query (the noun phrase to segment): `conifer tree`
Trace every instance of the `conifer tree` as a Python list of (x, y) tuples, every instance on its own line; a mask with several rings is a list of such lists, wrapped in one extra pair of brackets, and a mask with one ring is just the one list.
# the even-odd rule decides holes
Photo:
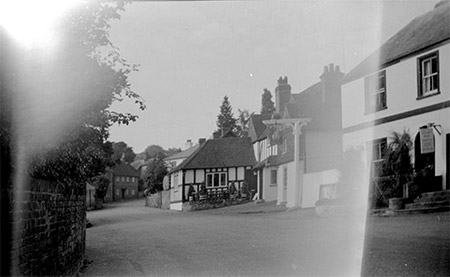
[(228, 96), (224, 96), (224, 98), (221, 106), (220, 107), (220, 112), (218, 116), (217, 123), (218, 131), (221, 136), (230, 130), (235, 131), (236, 127), (236, 120), (233, 115), (232, 111), (232, 107), (228, 99)]
[(264, 88), (264, 93), (263, 91), (261, 103), (262, 104), (261, 109), (261, 114), (273, 114), (275, 110), (274, 103), (272, 100), (272, 95), (270, 91), (268, 89)]

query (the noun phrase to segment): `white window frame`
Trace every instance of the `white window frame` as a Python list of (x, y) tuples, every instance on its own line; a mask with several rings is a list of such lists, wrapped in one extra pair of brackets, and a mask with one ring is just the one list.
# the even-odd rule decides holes
[[(439, 58), (438, 51), (436, 51), (423, 56), (418, 58), (418, 99), (425, 97), (440, 93), (439, 92)], [(433, 60), (436, 64), (435, 69), (436, 71), (433, 72)], [(429, 68), (431, 72), (427, 72), (427, 64), (429, 64)]]
[[(227, 187), (228, 180), (226, 172), (215, 172), (213, 173), (208, 173), (206, 174), (205, 183), (207, 188), (220, 188)], [(217, 185), (215, 184), (215, 180), (214, 176), (217, 175), (218, 175), (219, 184)], [(221, 176), (224, 175), (225, 177), (223, 184)], [(211, 182), (210, 184), (209, 177), (210, 175), (211, 177)]]
[(365, 92), (366, 102), (366, 113), (370, 113), (375, 112), (386, 109), (387, 107), (386, 71), (385, 69), (374, 74), (370, 75), (365, 78), (365, 86), (366, 94)]

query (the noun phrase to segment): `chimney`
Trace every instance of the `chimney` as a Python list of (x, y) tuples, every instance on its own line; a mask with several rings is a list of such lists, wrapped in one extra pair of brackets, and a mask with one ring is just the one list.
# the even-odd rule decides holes
[(276, 113), (277, 113), (281, 114), (284, 110), (287, 103), (289, 103), (291, 96), (291, 87), (288, 83), (288, 79), (286, 75), (283, 79), (281, 76), (278, 80), (278, 84), (276, 88), (275, 87), (276, 107)]
[(200, 145), (201, 145), (207, 140), (204, 138), (199, 138), (198, 143)]
[[(328, 66), (324, 66), (324, 73), (320, 76), (322, 87), (322, 102), (324, 103), (330, 101), (337, 104), (341, 102), (340, 99), (341, 98), (340, 93), (340, 82), (345, 74), (340, 71), (339, 66), (335, 66), (331, 62)], [(333, 102), (338, 100), (340, 102)]]
[(188, 149), (192, 147), (193, 145), (192, 141), (190, 140), (192, 139), (190, 139), (186, 141), (185, 145), (185, 149)]

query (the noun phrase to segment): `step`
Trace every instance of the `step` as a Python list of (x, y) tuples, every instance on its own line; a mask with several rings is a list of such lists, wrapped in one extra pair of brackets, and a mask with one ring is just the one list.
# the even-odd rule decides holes
[(443, 201), (450, 200), (450, 195), (448, 196), (439, 196), (427, 197), (423, 197), (416, 199), (414, 199), (414, 203), (434, 202), (439, 201)]
[(405, 209), (412, 209), (421, 208), (436, 207), (449, 206), (450, 204), (450, 199), (446, 199), (448, 200), (440, 201), (421, 202), (412, 203), (408, 204), (405, 205)]
[(441, 207), (434, 207), (426, 208), (408, 209), (398, 210), (394, 211), (395, 214), (400, 215), (420, 214), (430, 213), (441, 212), (450, 212), (450, 206), (443, 206)]
[(431, 197), (446, 196), (450, 196), (450, 190), (443, 190), (445, 191), (441, 191), (429, 192), (421, 193), (421, 197)]

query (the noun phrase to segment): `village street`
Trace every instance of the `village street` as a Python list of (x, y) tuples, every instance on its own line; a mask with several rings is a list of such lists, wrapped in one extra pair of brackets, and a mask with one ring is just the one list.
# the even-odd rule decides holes
[[(198, 212), (176, 212), (144, 207), (144, 200), (107, 204), (104, 210), (88, 212), (87, 217), (94, 226), (86, 230), (86, 257), (91, 263), (84, 272), (83, 276), (144, 276), (166, 275), (171, 276), (221, 276), (225, 275), (238, 276), (255, 275), (274, 276), (278, 275), (299, 276), (312, 276), (359, 275), (358, 266), (361, 260), (362, 229), (357, 217), (321, 218), (316, 216), (313, 210), (303, 210), (263, 213), (251, 213), (251, 203), (241, 209), (236, 207)], [(369, 217), (363, 271), (363, 275), (401, 275), (444, 276), (450, 274), (450, 220), (449, 213), (432, 214), (384, 218), (378, 217)]]

